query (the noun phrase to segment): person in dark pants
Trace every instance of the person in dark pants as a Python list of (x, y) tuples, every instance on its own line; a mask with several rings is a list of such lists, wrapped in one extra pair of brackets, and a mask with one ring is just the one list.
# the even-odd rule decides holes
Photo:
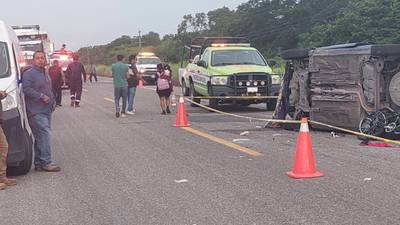
[[(3, 114), (2, 108), (2, 104), (0, 104), (0, 190), (2, 190), (9, 186), (13, 186), (17, 184), (15, 179), (11, 179), (6, 176), (7, 163), (8, 149), (8, 143), (5, 135), (3, 131), (1, 126), (2, 124), (2, 112)], [(7, 93), (4, 91), (0, 91), (0, 100), (1, 100), (7, 97)]]
[(57, 165), (53, 164), (52, 158), (51, 137), (51, 122), (52, 114), (55, 108), (55, 101), (51, 85), (51, 79), (45, 72), (45, 66), (46, 62), (45, 53), (41, 51), (36, 51), (33, 56), (33, 67), (25, 72), (22, 79), (23, 86), (23, 90), (25, 97), (26, 109), (28, 117), (28, 121), (33, 133), (35, 140), (34, 148), (35, 152), (34, 164), (37, 171), (56, 172), (62, 170)]
[[(114, 88), (114, 99), (116, 111), (116, 114), (115, 114), (117, 118), (122, 117), (126, 117), (126, 106), (128, 94), (128, 82), (127, 82), (129, 67), (123, 62), (124, 56), (122, 55), (117, 55), (117, 62), (112, 65), (112, 72)], [(122, 110), (120, 107), (120, 100), (122, 97)]]
[(92, 77), (94, 77), (96, 83), (97, 81), (98, 83), (97, 74), (95, 63), (94, 65), (92, 62), (90, 70), (90, 74), (89, 79), (92, 84)]
[(70, 80), (71, 105), (73, 107), (80, 107), (81, 98), (83, 85), (82, 82), (82, 78), (85, 83), (86, 83), (86, 72), (82, 63), (79, 62), (79, 57), (76, 53), (73, 56), (73, 62), (68, 65), (66, 73)]
[(52, 87), (53, 93), (55, 97), (56, 101), (56, 106), (63, 106), (61, 105), (62, 99), (62, 84), (64, 81), (64, 76), (62, 70), (62, 69), (59, 65), (58, 59), (53, 61), (53, 67), (52, 65), (49, 69), (49, 74), (52, 81)]

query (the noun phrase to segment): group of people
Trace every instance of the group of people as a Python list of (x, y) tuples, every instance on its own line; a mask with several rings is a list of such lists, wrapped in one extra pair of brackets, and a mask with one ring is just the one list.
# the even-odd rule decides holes
[[(58, 172), (62, 169), (52, 161), (51, 134), (52, 114), (57, 106), (61, 106), (61, 86), (65, 79), (63, 72), (57, 61), (52, 62), (54, 65), (50, 67), (47, 74), (46, 68), (46, 58), (45, 53), (41, 51), (36, 51), (33, 56), (33, 66), (23, 72), (22, 80), (23, 90), (25, 97), (26, 110), (29, 124), (35, 139), (34, 148), (34, 166), (36, 171), (53, 172)], [(134, 103), (134, 99), (137, 86), (140, 80), (144, 82), (136, 66), (136, 55), (129, 55), (130, 66), (122, 62), (124, 58), (122, 55), (117, 55), (117, 62), (112, 65), (116, 113), (116, 117), (123, 117), (127, 114), (135, 114)], [(172, 74), (171, 68), (167, 65), (159, 64), (157, 66), (156, 82), (157, 92), (160, 99), (160, 104), (163, 115), (171, 113), (170, 108), (170, 96), (173, 90), (171, 78)], [(74, 62), (69, 65), (66, 72), (69, 77), (71, 93), (71, 106), (79, 107), (81, 98), (83, 82), (86, 82), (86, 73), (84, 67), (79, 61), (78, 55), (73, 55)], [(8, 146), (6, 136), (1, 128), (2, 118), (2, 104), (0, 104), (0, 191), (9, 186), (13, 186), (17, 184), (16, 180), (6, 177)], [(0, 100), (7, 97), (7, 93), (0, 90)], [(122, 109), (119, 103), (122, 97)]]
[[(117, 62), (113, 64), (111, 69), (113, 78), (114, 90), (114, 99), (116, 112), (115, 114), (117, 118), (122, 117), (126, 117), (126, 115), (135, 115), (134, 102), (136, 88), (140, 81), (145, 82), (140, 74), (137, 69), (136, 62), (137, 60), (136, 55), (129, 55), (128, 60), (130, 65), (129, 66), (123, 62), (125, 56), (121, 55), (117, 55)], [(169, 65), (157, 64), (156, 82), (157, 92), (159, 96), (160, 100), (160, 105), (162, 110), (161, 114), (165, 115), (171, 113), (170, 108), (170, 96), (173, 90), (172, 79), (171, 80), (172, 73), (171, 69)], [(122, 97), (122, 109), (120, 106), (120, 101)]]
[[(66, 74), (64, 74), (58, 60), (53, 60), (53, 65), (49, 67), (49, 73), (52, 83), (52, 90), (55, 97), (56, 106), (62, 106), (61, 101), (62, 103), (62, 85), (66, 83), (66, 79), (65, 76), (69, 77), (68, 78), (70, 89), (71, 106), (76, 107), (80, 107), (81, 98), (82, 96), (83, 82), (86, 82), (86, 72), (83, 64), (79, 61), (79, 57), (76, 53), (73, 57), (73, 62), (68, 65), (66, 72)], [(96, 83), (98, 81), (97, 76), (96, 68), (93, 63), (90, 68), (90, 74), (89, 79), (91, 83), (93, 77)]]

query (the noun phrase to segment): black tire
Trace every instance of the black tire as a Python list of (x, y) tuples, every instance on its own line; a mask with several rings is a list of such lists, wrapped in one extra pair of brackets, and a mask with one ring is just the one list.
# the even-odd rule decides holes
[(31, 169), (33, 156), (33, 141), (31, 137), (28, 133), (29, 132), (25, 131), (24, 139), (25, 153), (25, 158), (20, 164), (18, 167), (9, 167), (7, 172), (8, 172), (9, 175), (15, 176), (20, 175), (24, 175), (28, 173)]
[(282, 51), (281, 55), (283, 59), (287, 60), (296, 59), (301, 59), (308, 58), (309, 56), (309, 49), (288, 49), (290, 50), (286, 50)]
[(215, 109), (219, 108), (218, 107), (219, 100), (217, 99), (209, 99), (209, 107)]
[(277, 99), (269, 99), (268, 101), (267, 99), (266, 106), (266, 110), (269, 111), (274, 111), (276, 107), (277, 101)]
[(185, 96), (189, 96), (189, 88), (186, 87), (186, 83), (184, 79), (182, 81), (182, 87), (181, 85), (182, 90), (182, 94)]
[(375, 45), (371, 46), (371, 55), (380, 56), (393, 56), (400, 55), (400, 44), (387, 44), (383, 45)]
[[(191, 98), (192, 96), (192, 102), (193, 101), (200, 104), (201, 99), (195, 98), (193, 98), (193, 97), (197, 97), (198, 95), (195, 90), (194, 87), (194, 86), (193, 82), (190, 82), (190, 84), (189, 93)], [(193, 103), (189, 104), (193, 107), (199, 107), (199, 106)]]

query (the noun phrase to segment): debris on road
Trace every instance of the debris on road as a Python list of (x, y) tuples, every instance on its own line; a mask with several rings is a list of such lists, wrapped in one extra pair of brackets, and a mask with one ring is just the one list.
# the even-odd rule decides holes
[(233, 139), (233, 142), (236, 143), (242, 143), (250, 141), (250, 139)]
[(189, 181), (186, 179), (182, 179), (180, 180), (175, 180), (174, 179), (175, 183), (181, 184), (179, 183), (186, 183)]
[(372, 181), (372, 178), (364, 178), (364, 181)]
[(331, 135), (333, 138), (337, 138), (341, 136), (337, 135), (333, 130), (331, 133)]
[(388, 148), (394, 147), (393, 146), (385, 142), (377, 141), (373, 141), (365, 140), (361, 142), (360, 145), (361, 146), (379, 147), (383, 147)]
[(241, 133), (240, 132), (240, 136), (247, 136), (251, 133), (249, 131), (245, 131)]
[(273, 137), (282, 136), (282, 134), (278, 133), (274, 133), (276, 134), (272, 134)]

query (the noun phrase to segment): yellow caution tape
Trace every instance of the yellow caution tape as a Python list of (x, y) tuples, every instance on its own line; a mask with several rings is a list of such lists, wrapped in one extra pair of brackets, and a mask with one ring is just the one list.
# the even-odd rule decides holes
[(193, 96), (195, 97), (190, 97), (190, 99), (224, 99), (276, 99), (279, 97), (277, 96)]
[(296, 124), (300, 124), (301, 122), (302, 121), (292, 120), (286, 120), (270, 119), (258, 118), (246, 116), (239, 115), (225, 112), (215, 109), (212, 108), (195, 102), (188, 98), (185, 98), (185, 100), (193, 104), (205, 109), (221, 114), (233, 117), (244, 119), (252, 121), (274, 122), (281, 123)]
[[(210, 111), (229, 116), (248, 120), (253, 121), (274, 122), (278, 123), (291, 124), (300, 124), (301, 122), (302, 121), (296, 120), (289, 120), (269, 119), (257, 118), (246, 116), (239, 115), (231, 113), (224, 112), (195, 102), (188, 98), (185, 98), (185, 100), (193, 104)], [(398, 145), (400, 145), (400, 141), (397, 141), (371, 135), (365, 134), (351, 130), (343, 128), (338, 127), (324, 123), (311, 120), (309, 120), (309, 123), (326, 127), (355, 135), (368, 138), (375, 140), (381, 141)]]

